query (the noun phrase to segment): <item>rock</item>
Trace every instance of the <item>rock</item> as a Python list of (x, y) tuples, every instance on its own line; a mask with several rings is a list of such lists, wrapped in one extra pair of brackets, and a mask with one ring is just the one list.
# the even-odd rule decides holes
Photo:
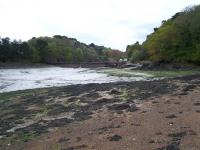
[(168, 136), (173, 138), (173, 141), (180, 141), (182, 137), (183, 138), (185, 135), (186, 137), (186, 132), (180, 132), (176, 133), (173, 133), (168, 135)]
[(95, 100), (95, 104), (104, 104), (109, 103), (110, 99), (105, 98), (101, 98), (103, 99), (100, 99), (96, 101)]
[(113, 89), (110, 91), (110, 94), (116, 94), (117, 95), (121, 93), (122, 92), (117, 91), (119, 90)]
[(140, 109), (137, 107), (135, 106), (137, 105), (131, 105), (131, 107), (126, 110), (129, 112), (134, 112)]
[(157, 143), (153, 140), (150, 140), (149, 143)]
[(60, 127), (64, 125), (68, 124), (72, 122), (72, 119), (66, 118), (62, 118), (60, 119), (50, 120), (52, 121), (48, 122), (48, 127)]
[(134, 70), (135, 69), (142, 67), (142, 64), (138, 63), (127, 63), (122, 65), (121, 64), (121, 68), (129, 68)]
[(90, 114), (91, 116), (92, 114), (92, 112), (76, 112), (73, 116), (74, 119), (78, 121), (81, 121), (91, 118)]
[(130, 108), (131, 108), (129, 104), (125, 103), (121, 103), (123, 104), (115, 104), (108, 107), (110, 110), (118, 110), (116, 111), (120, 110), (124, 110)]
[(195, 104), (194, 102), (194, 106), (200, 106), (200, 102), (196, 102)]
[(60, 138), (58, 141), (58, 143), (66, 142), (70, 140), (71, 139), (66, 138), (68, 139), (64, 138)]
[(173, 118), (177, 118), (177, 116), (173, 114), (166, 116), (166, 118), (173, 119)]
[(108, 139), (111, 141), (118, 141), (122, 139), (123, 138), (119, 135), (115, 135), (117, 134), (114, 135)]

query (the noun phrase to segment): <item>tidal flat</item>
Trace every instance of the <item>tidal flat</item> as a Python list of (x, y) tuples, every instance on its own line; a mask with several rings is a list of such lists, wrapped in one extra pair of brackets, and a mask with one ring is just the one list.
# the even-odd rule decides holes
[[(200, 128), (196, 125), (199, 124), (199, 113), (198, 103), (200, 80), (199, 75), (192, 75), (183, 77), (169, 78), (157, 80), (124, 82), (104, 83), (95, 83), (72, 85), (60, 87), (53, 87), (10, 92), (0, 94), (0, 149), (35, 149), (96, 149), (102, 148), (107, 149), (115, 149), (117, 144), (120, 148), (126, 147), (126, 149), (130, 149), (134, 146), (141, 150), (144, 144), (146, 148), (162, 149), (170, 147), (178, 148), (187, 146), (188, 141), (191, 147), (199, 148), (199, 143), (195, 141), (199, 138)], [(112, 143), (116, 142), (119, 144)]]

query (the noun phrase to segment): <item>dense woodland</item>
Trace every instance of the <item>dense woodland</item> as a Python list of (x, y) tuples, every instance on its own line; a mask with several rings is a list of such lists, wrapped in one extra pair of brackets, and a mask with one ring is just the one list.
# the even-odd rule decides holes
[(126, 52), (129, 60), (133, 62), (145, 60), (180, 63), (191, 63), (200, 64), (200, 6), (192, 6), (194, 7), (186, 8), (184, 11), (177, 13), (167, 21), (162, 21), (160, 28), (154, 28), (154, 32), (147, 36), (146, 40), (141, 44), (138, 42), (132, 45), (127, 46)]
[(15, 40), (12, 41), (8, 38), (0, 38), (0, 61), (3, 62), (22, 62), (45, 63), (71, 63), (90, 62), (113, 61), (117, 61), (122, 58), (123, 58), (123, 52), (117, 50), (113, 50), (109, 48), (107, 48), (103, 46), (98, 46), (94, 44), (87, 45), (78, 41), (75, 39), (66, 37), (66, 36), (55, 35), (54, 37), (43, 37), (35, 38), (35, 37), (26, 42), (19, 41)]

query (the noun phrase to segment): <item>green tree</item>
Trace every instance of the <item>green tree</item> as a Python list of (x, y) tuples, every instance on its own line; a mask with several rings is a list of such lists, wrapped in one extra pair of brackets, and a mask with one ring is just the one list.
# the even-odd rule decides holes
[(148, 59), (148, 53), (139, 42), (134, 43), (136, 44), (130, 45), (128, 46), (126, 52), (128, 60), (132, 62), (142, 61), (143, 60)]
[(83, 53), (82, 49), (78, 48), (77, 51), (77, 59), (80, 63), (83, 59)]
[(36, 41), (34, 47), (38, 50), (40, 58), (41, 58), (41, 62), (45, 62), (46, 57), (48, 53), (48, 44), (45, 40), (41, 39), (36, 39)]
[(68, 48), (64, 48), (63, 50), (63, 54), (65, 61), (70, 63), (71, 61), (72, 63), (72, 58), (73, 60), (72, 55), (72, 50), (71, 49), (67, 47)]

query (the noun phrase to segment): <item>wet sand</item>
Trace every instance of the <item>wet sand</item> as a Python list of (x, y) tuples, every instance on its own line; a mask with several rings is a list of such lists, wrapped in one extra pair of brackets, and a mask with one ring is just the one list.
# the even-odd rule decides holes
[(13, 149), (46, 150), (77, 150), (81, 149), (86, 150), (90, 149), (97, 150), (125, 150), (123, 149), (132, 150), (200, 150), (200, 144), (200, 78), (198, 75), (178, 78), (161, 80), (157, 81), (147, 81), (127, 82), (98, 84), (76, 85), (64, 87), (29, 90), (21, 92), (15, 92), (8, 95), (1, 95), (0, 116), (0, 135), (6, 136), (0, 140), (0, 149), (13, 150)]

